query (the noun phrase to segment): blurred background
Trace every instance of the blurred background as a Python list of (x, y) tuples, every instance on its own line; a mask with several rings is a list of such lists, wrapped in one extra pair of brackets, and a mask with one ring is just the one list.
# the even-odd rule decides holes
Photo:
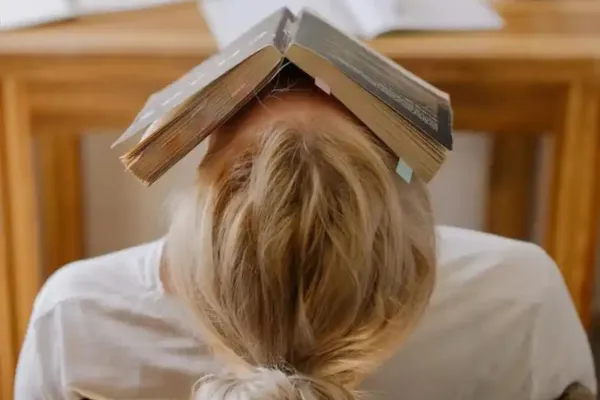
[[(200, 146), (149, 189), (125, 172), (117, 151), (110, 148), (147, 97), (206, 56), (223, 44), (259, 14), (253, 2), (219, 2), (205, 25), (201, 7), (191, 2), (160, 0), (10, 0), (0, 5), (0, 196), (2, 202), (0, 254), (0, 326), (4, 326), (0, 339), (0, 377), (6, 397), (6, 388), (33, 293), (56, 268), (76, 258), (96, 256), (159, 238), (164, 234), (168, 216), (166, 211), (170, 195), (190, 184), (204, 149)], [(336, 23), (373, 42), (376, 48), (451, 94), (456, 110), (455, 149), (431, 186), (437, 223), (470, 228), (535, 242), (545, 247), (560, 265), (584, 321), (593, 333), (593, 314), (600, 312), (600, 296), (592, 296), (599, 283), (597, 248), (600, 138), (600, 85), (600, 27), (600, 0), (508, 0), (486, 3), (475, 0), (332, 1), (312, 2), (320, 11), (337, 19)], [(378, 27), (378, 18), (397, 8), (395, 26)], [(276, 7), (284, 2), (266, 1), (261, 7)], [(341, 8), (354, 17), (341, 21)], [(294, 8), (309, 2), (289, 1)]]

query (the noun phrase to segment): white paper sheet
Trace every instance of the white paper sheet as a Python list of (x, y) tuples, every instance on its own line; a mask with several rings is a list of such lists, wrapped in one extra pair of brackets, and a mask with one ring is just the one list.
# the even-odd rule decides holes
[(179, 3), (187, 1), (194, 1), (192, 0), (73, 0), (75, 5), (74, 6), (75, 10), (78, 15), (84, 15), (111, 12), (124, 11), (147, 8), (157, 6), (174, 3)]
[(489, 3), (483, 0), (372, 0), (368, 2), (361, 0), (343, 0), (352, 11), (359, 23), (361, 36), (371, 38), (386, 32), (399, 30), (422, 31), (455, 31), (484, 30), (501, 28), (503, 24), (502, 20)]
[(260, 21), (283, 6), (287, 6), (292, 12), (297, 13), (304, 7), (309, 7), (328, 19), (330, 23), (343, 30), (353, 32), (358, 28), (349, 8), (344, 4), (344, 0), (257, 0), (251, 2), (247, 0), (198, 0), (210, 29), (220, 47), (223, 47), (234, 40)]
[(124, 11), (152, 7), (166, 4), (183, 2), (188, 1), (192, 2), (195, 0), (0, 0), (0, 30), (5, 30), (33, 26), (55, 21), (72, 18), (77, 16), (101, 13)]
[(282, 6), (287, 6), (296, 13), (303, 7), (308, 7), (319, 13), (331, 23), (346, 32), (365, 38), (371, 38), (388, 31), (403, 30), (407, 31), (450, 30), (480, 30), (497, 29), (503, 26), (502, 19), (485, 0), (307, 0), (263, 0), (251, 2), (247, 0), (198, 0), (213, 34), (220, 47), (224, 47), (266, 16)]
[(0, 31), (42, 24), (59, 20), (73, 18), (74, 12), (71, 1), (67, 0), (0, 0)]

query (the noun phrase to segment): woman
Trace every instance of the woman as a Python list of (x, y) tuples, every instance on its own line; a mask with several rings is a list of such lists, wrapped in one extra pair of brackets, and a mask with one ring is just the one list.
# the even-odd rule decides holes
[(267, 399), (352, 398), (351, 392), (364, 377), (399, 345), (425, 308), (433, 287), (435, 267), (435, 233), (425, 186), (416, 179), (408, 185), (394, 175), (395, 161), (370, 134), (358, 126), (341, 108), (310, 92), (269, 98), (264, 107), (254, 108), (225, 133), (215, 135), (215, 142), (200, 167), (198, 193), (189, 197), (188, 213), (178, 213), (168, 239), (166, 276), (172, 288), (198, 316), (205, 338), (214, 350), (234, 370), (223, 377), (208, 375), (199, 381), (196, 398), (209, 399), (222, 397)]
[[(586, 340), (556, 268), (543, 252), (531, 245), (451, 229), (439, 232), (441, 251), (451, 268), (440, 273), (443, 285), (437, 285), (439, 301), (405, 347), (401, 349), (429, 303), (436, 273), (436, 237), (426, 186), (416, 177), (408, 184), (393, 173), (396, 160), (378, 140), (331, 98), (305, 86), (290, 90), (277, 90), (253, 103), (212, 136), (207, 153), (199, 167), (196, 185), (178, 204), (166, 240), (69, 266), (54, 276), (39, 294), (20, 362), (16, 386), (16, 400), (59, 399), (186, 399), (271, 400), (355, 399), (365, 387), (370, 397), (423, 399), (540, 399), (557, 397), (567, 385), (577, 380), (595, 387)], [(570, 338), (569, 343), (538, 329), (547, 318), (545, 304), (556, 312)], [(530, 371), (527, 366), (540, 361), (538, 349), (553, 346), (565, 368)], [(498, 340), (479, 340), (486, 330), (504, 336), (505, 347)], [(489, 259), (483, 268), (475, 269), (469, 259), (484, 254)], [(512, 340), (535, 331), (534, 342)], [(489, 327), (484, 322), (498, 317), (506, 324)], [(483, 296), (487, 316), (478, 307), (477, 293)], [(503, 347), (498, 357), (493, 347)]]

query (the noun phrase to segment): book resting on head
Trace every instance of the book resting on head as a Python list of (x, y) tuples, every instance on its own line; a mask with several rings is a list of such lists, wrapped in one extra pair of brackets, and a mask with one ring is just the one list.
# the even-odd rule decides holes
[(452, 146), (452, 111), (449, 96), (356, 39), (341, 32), (311, 10), (303, 9), (297, 16), (286, 8), (281, 8), (254, 26), (225, 48), (196, 67), (178, 80), (151, 96), (132, 124), (113, 146), (141, 137), (120, 157), (126, 168), (145, 184), (150, 185), (230, 118), (255, 96), (282, 71), (282, 66), (291, 63), (338, 100), (382, 141), (398, 158), (403, 168), (408, 168), (425, 181), (430, 181), (440, 168)]

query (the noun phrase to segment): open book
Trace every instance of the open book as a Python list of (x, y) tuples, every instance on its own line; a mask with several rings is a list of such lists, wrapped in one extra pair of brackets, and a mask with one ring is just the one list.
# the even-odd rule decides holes
[(140, 135), (141, 139), (120, 157), (127, 169), (146, 184), (151, 184), (233, 115), (277, 75), (283, 63), (290, 62), (315, 80), (348, 109), (421, 178), (428, 181), (437, 173), (452, 145), (452, 116), (449, 96), (352, 38), (339, 31), (310, 11), (304, 10), (296, 17), (288, 8), (282, 8), (253, 27), (218, 54), (210, 58), (171, 85), (151, 96), (135, 120), (115, 145)]
[[(266, 0), (254, 1), (250, 7), (247, 0), (198, 0), (209, 27), (221, 48), (227, 45), (260, 20), (283, 6), (287, 6), (292, 12), (297, 14), (304, 8), (309, 8), (325, 18), (336, 27), (349, 34), (355, 35), (363, 39), (371, 39), (382, 34), (394, 31), (464, 31), (500, 29), (503, 25), (502, 19), (492, 6), (492, 0)], [(243, 10), (243, 12), (234, 12), (230, 10)]]

